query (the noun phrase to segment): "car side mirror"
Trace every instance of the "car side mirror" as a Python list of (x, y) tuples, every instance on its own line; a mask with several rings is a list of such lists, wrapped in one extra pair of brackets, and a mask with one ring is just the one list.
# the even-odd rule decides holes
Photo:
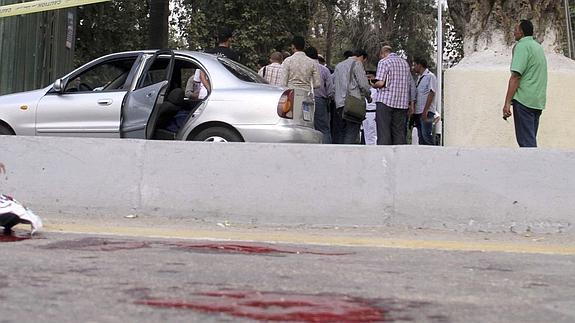
[(64, 90), (65, 86), (65, 82), (61, 79), (57, 79), (54, 83), (53, 86), (53, 90), (58, 93), (62, 93)]

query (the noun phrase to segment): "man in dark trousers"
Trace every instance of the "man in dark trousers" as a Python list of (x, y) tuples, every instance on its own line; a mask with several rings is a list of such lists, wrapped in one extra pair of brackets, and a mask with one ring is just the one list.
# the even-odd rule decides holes
[(330, 99), (333, 95), (334, 90), (331, 80), (331, 73), (327, 67), (319, 63), (318, 58), (319, 56), (316, 47), (309, 46), (305, 50), (306, 55), (310, 58), (315, 61), (320, 75), (320, 85), (314, 92), (315, 107), (314, 118), (314, 128), (323, 133), (323, 144), (331, 144), (332, 140), (330, 126), (329, 103)]
[(380, 51), (380, 60), (378, 64), (376, 75), (377, 82), (372, 86), (379, 89), (375, 100), (376, 104), (377, 145), (403, 145), (407, 143), (407, 120), (412, 90), (414, 83), (408, 63), (402, 58), (392, 51), (391, 46), (383, 46)]
[(531, 22), (527, 20), (522, 20), (515, 26), (514, 37), (517, 42), (513, 50), (513, 55), (511, 65), (511, 74), (508, 85), (508, 88), (503, 109), (503, 118), (506, 119), (512, 115), (511, 108), (513, 104), (513, 110), (516, 138), (520, 147), (537, 147), (537, 143), (536, 139), (539, 123), (539, 118), (546, 104), (547, 76), (547, 63), (543, 48), (533, 37), (533, 26)]
[(337, 144), (359, 144), (359, 137), (361, 124), (362, 120), (355, 122), (347, 120), (343, 118), (343, 111), (345, 103), (345, 98), (348, 93), (353, 96), (360, 99), (365, 98), (368, 102), (372, 102), (371, 93), (371, 86), (367, 78), (364, 67), (365, 62), (367, 61), (368, 55), (365, 50), (356, 50), (352, 56), (341, 62), (337, 65), (332, 76), (335, 92), (334, 98), (336, 106), (336, 114), (334, 124), (335, 128), (333, 142)]

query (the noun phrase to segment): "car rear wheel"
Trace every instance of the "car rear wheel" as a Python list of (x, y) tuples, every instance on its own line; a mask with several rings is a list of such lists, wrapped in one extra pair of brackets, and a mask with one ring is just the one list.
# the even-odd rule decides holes
[(216, 142), (243, 142), (241, 136), (234, 131), (230, 129), (222, 127), (214, 127), (208, 128), (203, 130), (193, 137), (192, 141)]
[(7, 127), (3, 125), (0, 125), (0, 135), (14, 135), (14, 134), (11, 129), (10, 129)]

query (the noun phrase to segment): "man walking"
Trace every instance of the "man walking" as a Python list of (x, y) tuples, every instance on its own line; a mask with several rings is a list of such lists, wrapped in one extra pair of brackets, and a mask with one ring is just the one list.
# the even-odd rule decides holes
[(503, 118), (506, 119), (512, 115), (510, 106), (513, 105), (513, 111), (516, 137), (519, 147), (537, 147), (537, 143), (536, 139), (539, 123), (540, 116), (546, 104), (547, 76), (547, 63), (543, 48), (533, 37), (533, 24), (528, 20), (522, 20), (515, 26), (514, 37), (517, 42), (513, 50), (513, 55), (511, 65), (511, 75), (509, 80), (507, 92), (503, 109)]
[(379, 145), (402, 145), (407, 143), (407, 120), (410, 101), (410, 91), (413, 81), (410, 71), (409, 64), (402, 58), (392, 52), (391, 46), (382, 46), (380, 53), (380, 60), (378, 64), (376, 75), (377, 82), (373, 86), (379, 89), (376, 99), (376, 106), (377, 140)]
[(332, 142), (330, 125), (329, 104), (329, 98), (333, 96), (333, 86), (331, 80), (331, 74), (329, 70), (326, 66), (320, 64), (318, 60), (319, 55), (315, 47), (309, 47), (304, 50), (307, 56), (315, 61), (320, 74), (320, 85), (314, 93), (315, 106), (314, 119), (314, 128), (323, 133), (323, 144), (331, 144)]
[(277, 86), (281, 86), (282, 79), (282, 75), (281, 70), (282, 69), (281, 65), (283, 61), (283, 55), (279, 52), (273, 52), (269, 58), (270, 64), (263, 67), (257, 73), (264, 78), (269, 84)]
[(412, 116), (412, 120), (418, 131), (418, 141), (420, 145), (435, 145), (435, 140), (433, 132), (433, 124), (436, 112), (435, 95), (437, 91), (437, 80), (435, 75), (429, 71), (426, 59), (416, 57), (413, 62), (413, 70), (418, 76), (416, 84), (416, 101), (414, 114)]
[(367, 61), (368, 56), (365, 50), (357, 50), (352, 56), (341, 62), (336, 66), (333, 76), (335, 88), (336, 117), (334, 115), (334, 122), (336, 138), (334, 138), (334, 143), (351, 144), (358, 144), (361, 122), (355, 122), (343, 119), (343, 109), (345, 102), (345, 98), (348, 93), (353, 96), (361, 99), (365, 98), (368, 102), (372, 101), (370, 89), (371, 89), (363, 64)]
[(292, 41), (292, 48), (293, 54), (284, 60), (282, 64), (282, 86), (292, 88), (301, 89), (309, 91), (320, 86), (320, 75), (315, 61), (306, 56), (306, 55), (303, 51), (305, 47), (305, 41), (303, 37), (299, 36), (295, 36)]

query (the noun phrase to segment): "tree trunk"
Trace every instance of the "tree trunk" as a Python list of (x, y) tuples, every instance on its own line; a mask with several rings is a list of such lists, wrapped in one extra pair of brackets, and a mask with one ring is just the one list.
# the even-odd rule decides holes
[(563, 1), (554, 0), (448, 0), (449, 11), (457, 29), (463, 36), (465, 57), (473, 53), (489, 50), (504, 52), (508, 51), (514, 41), (513, 32), (515, 25), (522, 19), (530, 19), (534, 26), (534, 35), (542, 44), (547, 52), (564, 52), (566, 20), (564, 14)]
[(334, 1), (324, 1), (324, 5), (325, 5), (328, 17), (327, 26), (326, 36), (325, 55), (326, 64), (331, 67), (332, 45), (334, 34), (334, 29), (335, 9), (335, 5)]
[(169, 33), (168, 28), (169, 6), (169, 0), (150, 0), (150, 31), (149, 29), (150, 48), (157, 49), (163, 49), (168, 47), (168, 43)]

